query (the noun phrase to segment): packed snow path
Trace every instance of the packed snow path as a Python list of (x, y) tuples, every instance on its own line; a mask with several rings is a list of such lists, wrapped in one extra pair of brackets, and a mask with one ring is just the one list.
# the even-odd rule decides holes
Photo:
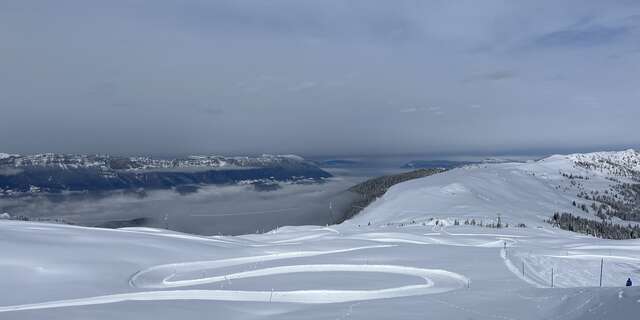
[(420, 278), (420, 283), (397, 287), (374, 290), (329, 290), (263, 291), (220, 290), (187, 290), (153, 291), (106, 295), (93, 297), (11, 306), (0, 307), (0, 312), (67, 307), (114, 303), (126, 301), (196, 300), (238, 301), (249, 302), (278, 302), (316, 304), (339, 303), (423, 295), (445, 292), (464, 287), (468, 279), (458, 274), (442, 270), (386, 265), (315, 264), (317, 265), (293, 265), (260, 269), (201, 279), (170, 282), (172, 275), (162, 281), (168, 286), (184, 286), (203, 283), (203, 279), (208, 283), (283, 274), (315, 272), (369, 272), (407, 275)]
[(286, 252), (260, 256), (241, 257), (226, 259), (175, 263), (155, 266), (138, 272), (132, 276), (129, 282), (132, 287), (143, 288), (165, 288), (189, 286), (218, 282), (222, 280), (231, 280), (233, 275), (194, 278), (186, 280), (177, 280), (171, 281), (171, 279), (182, 274), (195, 274), (200, 275), (204, 272), (210, 271), (219, 268), (246, 264), (279, 260), (297, 258), (309, 257), (332, 254), (351, 252), (359, 250), (392, 247), (389, 245), (378, 245), (326, 251), (302, 251)]

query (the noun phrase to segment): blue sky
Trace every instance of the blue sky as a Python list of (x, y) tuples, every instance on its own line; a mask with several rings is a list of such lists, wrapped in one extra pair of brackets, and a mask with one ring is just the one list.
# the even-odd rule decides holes
[(636, 1), (245, 1), (48, 1), (12, 0), (0, 2), (0, 144), (5, 152), (208, 153), (277, 153), (324, 154), (489, 153), (518, 151), (639, 147), (640, 133), (635, 129), (640, 115), (640, 37), (640, 3)]

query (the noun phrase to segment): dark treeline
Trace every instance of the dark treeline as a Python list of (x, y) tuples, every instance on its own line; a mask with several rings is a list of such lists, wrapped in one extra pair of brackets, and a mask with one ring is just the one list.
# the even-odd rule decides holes
[(371, 203), (377, 198), (381, 196), (391, 187), (396, 184), (413, 179), (421, 178), (446, 171), (446, 169), (438, 168), (434, 168), (430, 169), (421, 169), (409, 172), (393, 175), (384, 176), (371, 179), (356, 185), (348, 190), (361, 196), (354, 201), (345, 214), (341, 222), (352, 217), (361, 211), (365, 207)]
[(612, 239), (619, 240), (640, 238), (640, 226), (636, 225), (632, 226), (630, 224), (626, 226), (604, 221), (597, 221), (579, 217), (568, 213), (558, 213), (556, 212), (551, 219), (547, 221), (555, 226), (560, 227), (561, 229), (585, 234), (606, 239)]
[[(623, 220), (632, 221), (640, 221), (640, 184), (621, 183), (611, 187), (603, 192), (597, 191), (592, 191), (589, 193), (582, 191), (577, 196), (584, 199), (592, 201), (591, 208), (598, 217), (605, 218), (606, 216), (613, 217), (617, 217)], [(579, 207), (586, 212), (590, 211), (582, 203)]]
[(588, 170), (601, 172), (620, 177), (627, 177), (632, 179), (636, 181), (640, 181), (640, 173), (632, 168), (638, 163), (636, 162), (628, 162), (624, 165), (621, 165), (612, 161), (608, 159), (601, 159), (596, 162), (590, 161), (576, 161), (576, 166), (584, 168)]

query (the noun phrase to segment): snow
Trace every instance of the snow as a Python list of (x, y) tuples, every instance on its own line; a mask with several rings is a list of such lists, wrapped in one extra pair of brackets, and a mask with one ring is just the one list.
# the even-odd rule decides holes
[[(603, 172), (590, 172), (573, 164), (578, 157), (556, 156), (536, 162), (473, 165), (397, 185), (353, 219), (332, 227), (306, 226), (280, 228), (264, 234), (207, 237), (149, 228), (130, 228), (111, 230), (4, 220), (0, 223), (0, 288), (11, 294), (0, 294), (0, 319), (81, 319), (201, 319), (203, 314), (215, 314), (217, 318), (246, 319), (422, 319), (426, 317), (438, 319), (576, 319), (629, 318), (640, 309), (640, 289), (623, 287), (628, 276), (640, 283), (640, 240), (619, 241), (598, 239), (553, 228), (543, 221), (556, 211), (566, 211), (587, 216), (571, 205), (576, 193), (559, 171), (590, 176), (584, 188), (599, 188), (610, 183)], [(499, 229), (453, 223), (471, 219), (488, 223), (496, 222), (498, 216), (512, 227)], [(599, 287), (600, 266), (603, 262), (603, 288)], [(516, 223), (526, 223), (526, 228), (513, 228)], [(554, 276), (551, 289), (551, 268)]]
[[(205, 283), (226, 282), (239, 279), (294, 273), (347, 272), (391, 273), (410, 275), (421, 279), (416, 284), (375, 290), (307, 290), (285, 291), (200, 290), (152, 291), (108, 295), (31, 304), (5, 307), (0, 307), (0, 312), (56, 308), (65, 307), (114, 303), (127, 301), (197, 300), (236, 301), (267, 302), (281, 302), (311, 304), (327, 304), (415, 296), (444, 292), (463, 287), (469, 281), (464, 277), (449, 271), (385, 265), (316, 264), (318, 265), (298, 265), (267, 268), (242, 272), (207, 278)], [(166, 287), (187, 286), (204, 283), (196, 280), (171, 281), (175, 274), (166, 277), (162, 282)]]
[(277, 157), (289, 159), (296, 161), (302, 161), (306, 160), (302, 157), (298, 155), (292, 154), (288, 154), (284, 155), (277, 155)]
[(0, 160), (12, 157), (17, 156), (17, 155), (5, 153), (0, 153)]
[[(365, 211), (350, 222), (357, 224), (378, 223), (406, 223), (410, 221), (424, 221), (429, 218), (440, 217), (447, 223), (452, 219), (480, 219), (486, 222), (496, 222), (498, 214), (507, 223), (523, 223), (534, 226), (549, 226), (542, 220), (547, 219), (557, 211), (569, 212), (576, 215), (594, 218), (593, 214), (587, 215), (581, 210), (572, 206), (572, 201), (591, 203), (575, 196), (580, 189), (570, 183), (569, 179), (563, 177), (562, 173), (586, 176), (590, 178), (581, 182), (587, 190), (606, 190), (612, 183), (608, 178), (611, 176), (598, 170), (589, 170), (575, 165), (577, 161), (588, 159), (592, 163), (611, 162), (630, 169), (635, 168), (635, 163), (640, 163), (640, 154), (632, 150), (616, 153), (597, 153), (563, 156), (553, 156), (536, 162), (470, 165), (426, 178), (413, 180), (394, 186), (378, 201), (368, 207)], [(633, 182), (623, 177), (616, 177), (623, 181)]]

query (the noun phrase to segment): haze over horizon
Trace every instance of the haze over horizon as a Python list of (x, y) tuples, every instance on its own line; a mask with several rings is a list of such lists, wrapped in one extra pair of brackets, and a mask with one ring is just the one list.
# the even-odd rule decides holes
[(198, 153), (238, 154), (291, 153), (306, 155), (417, 154), (504, 154), (531, 151), (546, 153), (639, 148), (640, 134), (637, 128), (640, 75), (640, 1), (537, 1), (528, 3), (501, 1), (402, 1), (382, 2), (360, 1), (122, 1), (112, 2), (11, 0), (0, 3), (0, 142), (1, 152), (30, 153), (47, 152), (137, 154)]

